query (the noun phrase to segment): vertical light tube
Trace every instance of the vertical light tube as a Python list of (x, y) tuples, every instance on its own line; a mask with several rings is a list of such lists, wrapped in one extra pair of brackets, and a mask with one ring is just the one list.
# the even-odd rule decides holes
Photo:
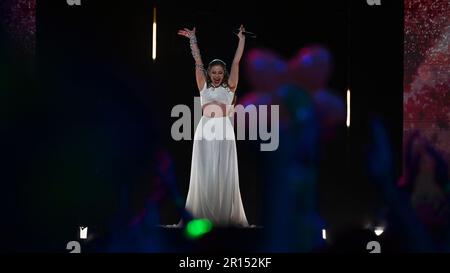
[(347, 112), (346, 125), (349, 129), (350, 125), (350, 91), (348, 88), (347, 93)]
[(156, 29), (156, 7), (154, 7), (153, 10), (153, 24), (152, 41), (152, 59), (155, 60), (156, 58), (156, 34), (157, 36)]

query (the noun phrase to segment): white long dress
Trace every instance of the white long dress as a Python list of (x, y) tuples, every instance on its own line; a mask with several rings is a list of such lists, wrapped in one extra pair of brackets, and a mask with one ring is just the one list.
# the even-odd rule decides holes
[[(209, 117), (203, 116), (197, 126), (194, 136), (189, 190), (185, 207), (192, 214), (194, 218), (207, 218), (217, 226), (248, 226), (248, 224), (240, 194), (237, 156), (234, 130), (229, 116), (219, 117)], [(201, 105), (216, 102), (231, 106), (234, 94), (229, 88), (223, 86), (216, 88), (213, 87), (207, 88), (205, 83), (204, 89), (200, 91)]]

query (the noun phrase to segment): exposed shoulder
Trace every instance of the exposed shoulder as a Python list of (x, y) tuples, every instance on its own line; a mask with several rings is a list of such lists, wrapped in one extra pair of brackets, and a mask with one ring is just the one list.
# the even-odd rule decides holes
[(202, 89), (200, 90), (200, 94), (201, 93), (207, 89), (207, 83), (205, 82)]
[(228, 83), (226, 87), (226, 89), (230, 92), (234, 93), (236, 91), (237, 87), (238, 86), (231, 86), (229, 82)]

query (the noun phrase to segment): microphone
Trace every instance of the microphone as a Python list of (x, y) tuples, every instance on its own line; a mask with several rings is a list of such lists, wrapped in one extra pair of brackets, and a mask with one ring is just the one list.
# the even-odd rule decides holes
[[(241, 33), (248, 37), (255, 38), (256, 38), (256, 34), (252, 32), (246, 31), (244, 31)], [(240, 29), (238, 29), (233, 32), (233, 33), (237, 35), (239, 33)]]

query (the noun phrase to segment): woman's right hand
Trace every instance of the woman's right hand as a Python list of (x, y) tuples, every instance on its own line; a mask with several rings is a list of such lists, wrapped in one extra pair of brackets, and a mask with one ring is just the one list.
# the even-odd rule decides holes
[(178, 35), (184, 36), (190, 39), (194, 37), (195, 37), (195, 32), (196, 28), (195, 27), (191, 30), (187, 29), (189, 28), (184, 28), (183, 30), (179, 30), (178, 33)]

